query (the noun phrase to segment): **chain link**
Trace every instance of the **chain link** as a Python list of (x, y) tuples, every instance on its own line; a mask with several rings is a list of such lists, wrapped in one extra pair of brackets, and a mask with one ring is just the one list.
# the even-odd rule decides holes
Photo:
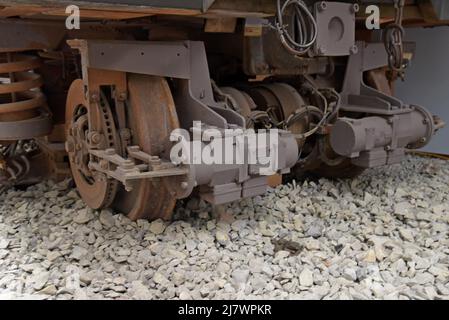
[(404, 79), (406, 64), (404, 61), (404, 48), (403, 39), (405, 31), (404, 32), (403, 23), (405, 0), (394, 0), (395, 14), (395, 20), (393, 24), (388, 25), (385, 31), (384, 36), (384, 41), (386, 50), (388, 54), (388, 59), (389, 67), (392, 72), (396, 72), (403, 81)]

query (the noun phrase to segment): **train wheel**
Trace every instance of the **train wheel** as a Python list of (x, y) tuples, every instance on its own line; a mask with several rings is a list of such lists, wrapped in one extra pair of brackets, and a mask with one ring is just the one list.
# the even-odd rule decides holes
[[(172, 131), (180, 127), (172, 95), (167, 82), (164, 78), (144, 75), (130, 74), (128, 80), (129, 99), (127, 108), (130, 128), (133, 135), (133, 145), (139, 145), (143, 151), (154, 156), (160, 156), (169, 152), (169, 137)], [(170, 221), (176, 202), (176, 194), (173, 190), (173, 178), (163, 178), (156, 180), (149, 180), (138, 182), (130, 193), (120, 189), (112, 206), (115, 209), (126, 214), (131, 220), (144, 219), (154, 220), (159, 218)]]
[[(88, 150), (87, 132), (89, 132), (88, 109), (88, 104), (85, 98), (83, 82), (77, 79), (72, 85), (68, 96), (66, 113), (67, 133), (67, 145), (73, 177), (78, 190), (82, 198), (88, 206), (94, 209), (111, 208), (126, 215), (132, 220), (145, 219), (153, 220), (160, 218), (167, 220), (171, 218), (176, 202), (176, 195), (173, 191), (173, 179), (168, 178), (135, 182), (131, 192), (126, 192), (119, 182), (108, 178), (103, 174), (90, 170), (89, 166), (90, 156)], [(129, 99), (127, 106), (128, 118), (128, 125), (133, 135), (133, 145), (139, 145), (143, 151), (149, 154), (159, 156), (169, 151), (169, 136), (174, 129), (179, 128), (179, 123), (170, 89), (164, 78), (139, 75), (130, 75), (128, 79)], [(120, 140), (114, 122), (109, 120), (114, 118), (105, 96), (101, 95), (99, 110), (103, 110), (101, 131), (110, 134), (104, 134), (107, 140), (107, 147), (114, 149), (119, 155), (121, 149)]]

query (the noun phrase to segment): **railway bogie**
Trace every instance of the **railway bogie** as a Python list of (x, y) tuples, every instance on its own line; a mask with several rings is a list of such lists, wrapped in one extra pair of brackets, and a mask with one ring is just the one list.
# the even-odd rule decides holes
[[(83, 200), (93, 209), (111, 207), (126, 214), (132, 219), (170, 219), (176, 201), (197, 194), (206, 201), (218, 205), (262, 194), (282, 175), (299, 178), (307, 172), (335, 179), (354, 176), (371, 167), (400, 163), (408, 150), (424, 147), (444, 123), (421, 106), (409, 105), (392, 96), (392, 82), (403, 75), (413, 54), (413, 45), (403, 42), (404, 27), (411, 21), (415, 23), (420, 19), (404, 17), (404, 1), (398, 1), (396, 6), (380, 1), (390, 14), (382, 18), (382, 30), (372, 31), (365, 29), (363, 10), (355, 1), (302, 1), (296, 0), (232, 1), (228, 0), (147, 2), (98, 0), (89, 3), (73, 1), (81, 10), (79, 29), (67, 30), (64, 1), (40, 1), (31, 8), (26, 1), (0, 1), (0, 72), (2, 76), (0, 110), (0, 183), (3, 189), (49, 177), (60, 179), (72, 177)], [(383, 29), (384, 41), (378, 42)]]

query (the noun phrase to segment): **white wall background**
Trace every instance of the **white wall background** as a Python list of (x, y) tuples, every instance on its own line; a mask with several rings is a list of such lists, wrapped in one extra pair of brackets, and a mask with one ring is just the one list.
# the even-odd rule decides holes
[(422, 105), (427, 108), (433, 113), (441, 117), (447, 124), (446, 128), (440, 130), (429, 145), (422, 150), (431, 152), (449, 154), (449, 27), (437, 27), (439, 28), (413, 29), (406, 29), (406, 41), (415, 41), (417, 44), (416, 56), (408, 70), (407, 70), (405, 82), (397, 81), (396, 86), (396, 96), (407, 103)]

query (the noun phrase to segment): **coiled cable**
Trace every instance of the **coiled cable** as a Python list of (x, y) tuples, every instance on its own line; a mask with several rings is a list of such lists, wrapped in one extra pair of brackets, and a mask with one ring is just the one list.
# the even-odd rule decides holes
[[(278, 31), (281, 43), (288, 51), (294, 55), (302, 55), (308, 52), (315, 42), (317, 38), (318, 30), (316, 20), (306, 5), (302, 0), (287, 0), (281, 5), (281, 0), (277, 0), (277, 11), (276, 22), (274, 28)], [(294, 35), (291, 34), (287, 26), (284, 22), (284, 19), (287, 9), (291, 7), (293, 8), (293, 18), (292, 16)]]

